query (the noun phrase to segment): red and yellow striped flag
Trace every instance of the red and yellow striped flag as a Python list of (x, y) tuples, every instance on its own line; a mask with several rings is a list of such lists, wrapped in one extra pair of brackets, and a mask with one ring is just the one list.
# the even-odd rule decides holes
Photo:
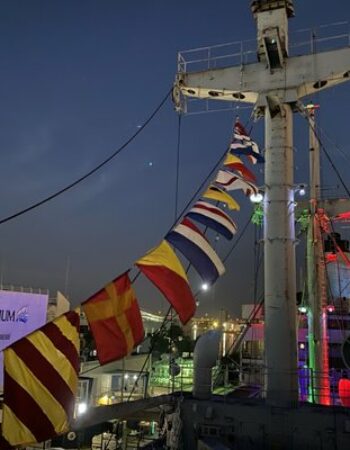
[(160, 245), (152, 250), (136, 262), (137, 266), (144, 275), (148, 277), (151, 282), (160, 290), (170, 303), (177, 313), (182, 323), (186, 324), (195, 313), (196, 305), (195, 300), (191, 291), (186, 274), (180, 262), (175, 253), (167, 242), (163, 240)]
[(142, 319), (138, 304), (127, 273), (124, 273), (94, 295), (82, 305), (90, 326), (91, 331), (94, 337), (96, 345), (98, 358), (101, 364), (105, 364), (112, 361), (120, 359), (127, 355), (132, 351), (134, 347), (141, 343), (144, 337), (144, 332)]
[(2, 432), (2, 443), (7, 441), (10, 446), (21, 446), (44, 441), (67, 431), (73, 414), (78, 381), (79, 363), (79, 326), (80, 320), (78, 311), (70, 311), (13, 344), (4, 351), (4, 394)]

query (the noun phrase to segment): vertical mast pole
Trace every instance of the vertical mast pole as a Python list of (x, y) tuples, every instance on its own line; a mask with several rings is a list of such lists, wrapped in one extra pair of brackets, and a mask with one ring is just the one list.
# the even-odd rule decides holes
[(265, 186), (264, 209), (264, 283), (266, 390), (266, 399), (269, 404), (284, 407), (296, 406), (298, 402), (296, 307), (296, 284), (294, 200), (293, 112), (289, 99), (294, 97), (286, 88), (274, 88), (274, 82), (286, 79), (286, 68), (288, 57), (288, 19), (294, 15), (293, 0), (254, 0), (251, 7), (257, 23), (258, 57), (261, 64), (260, 69), (271, 82), (265, 92), (259, 92), (258, 104), (264, 105), (265, 125)]
[(315, 129), (315, 108), (313, 104), (308, 112), (309, 118), (309, 148), (310, 182), (310, 202), (311, 210), (314, 214), (316, 212), (316, 208), (317, 202), (320, 198), (320, 189), (321, 185), (320, 176), (320, 156), (319, 143), (314, 131)]
[[(193, 60), (187, 62), (181, 57), (173, 93), (176, 108), (182, 110), (181, 96), (199, 98), (208, 101), (212, 98), (216, 100), (232, 101), (232, 97), (247, 103), (256, 103), (255, 109), (257, 116), (265, 114), (266, 151), (265, 180), (266, 184), (264, 205), (265, 225), (264, 229), (265, 267), (265, 344), (267, 375), (267, 395), (268, 403), (280, 406), (297, 404), (298, 397), (296, 311), (295, 247), (292, 129), (292, 110), (297, 104), (298, 100), (319, 90), (349, 81), (349, 66), (350, 48), (346, 47), (332, 51), (305, 55), (299, 59), (289, 58), (288, 43), (288, 19), (294, 16), (293, 0), (252, 0), (251, 9), (257, 23), (257, 50), (258, 62), (220, 68), (210, 68), (198, 71), (193, 69)], [(323, 275), (321, 286), (323, 299), (327, 299)]]
[[(292, 125), (292, 113), (291, 106), (286, 103), (280, 103), (279, 113), (273, 115), (267, 106), (265, 110), (265, 134), (266, 146), (264, 215), (265, 220), (264, 233), (265, 285), (265, 354), (267, 370), (266, 386), (268, 403), (280, 406), (292, 406), (298, 403), (297, 360), (296, 316), (296, 290), (294, 200)], [(283, 99), (283, 92), (278, 93)]]
[(310, 218), (307, 235), (307, 260), (308, 272), (307, 277), (309, 310), (308, 308), (308, 344), (309, 364), (312, 380), (311, 385), (310, 400), (326, 405), (330, 403), (329, 368), (327, 325), (327, 298), (325, 264), (323, 253), (323, 247), (322, 236), (319, 223), (317, 219), (317, 203), (320, 198), (320, 158), (319, 143), (315, 131), (315, 109), (311, 108), (308, 113), (309, 115), (309, 158), (310, 172), (309, 176), (310, 180)]

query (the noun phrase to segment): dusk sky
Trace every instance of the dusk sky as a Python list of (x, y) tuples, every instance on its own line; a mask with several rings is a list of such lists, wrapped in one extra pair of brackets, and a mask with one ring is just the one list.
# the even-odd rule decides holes
[[(148, 0), (36, 0), (24, 1), (12, 0), (0, 2), (0, 99), (0, 162), (1, 168), (0, 219), (30, 205), (72, 182), (106, 158), (138, 129), (170, 89), (175, 77), (177, 50), (256, 38), (255, 24), (247, 0), (186, 1)], [(0, 231), (0, 265), (3, 284), (65, 291), (66, 267), (69, 260), (68, 294), (73, 304), (78, 304), (128, 268), (151, 248), (160, 242), (174, 221), (178, 118), (170, 99), (151, 124), (116, 158), (99, 172), (70, 191), (38, 209), (1, 226)], [(252, 109), (247, 107), (231, 111), (182, 117), (179, 186), (179, 211), (184, 207), (225, 149), (229, 140), (233, 118), (239, 114), (243, 123), (248, 120)], [(254, 229), (252, 225), (227, 262), (227, 272), (211, 291), (201, 296), (198, 313), (215, 312), (221, 307), (235, 314), (239, 313), (241, 303), (253, 303)], [(327, 149), (350, 186), (350, 147), (350, 84), (323, 92), (312, 99), (322, 106), (318, 113), (320, 126), (339, 147), (341, 152), (325, 139)], [(292, 31), (350, 19), (350, 0), (325, 1), (307, 1), (295, 0), (296, 17), (289, 22)], [(304, 119), (295, 115), (295, 183), (308, 183), (308, 130)], [(140, 276), (135, 285), (141, 306), (150, 311), (167, 311), (167, 302)], [(253, 208), (246, 197), (238, 193), (234, 195), (243, 210), (231, 213), (241, 230)], [(338, 182), (325, 162), (322, 173), (324, 186), (333, 188)], [(254, 124), (252, 135), (263, 150), (263, 120)], [(233, 244), (221, 238), (218, 244), (218, 253), (224, 257)], [(190, 279), (194, 292), (199, 288), (199, 280), (191, 270)], [(323, 193), (342, 196), (344, 191), (332, 189)], [(334, 34), (343, 33), (346, 26), (334, 27)], [(263, 185), (263, 175), (259, 166), (259, 183)]]

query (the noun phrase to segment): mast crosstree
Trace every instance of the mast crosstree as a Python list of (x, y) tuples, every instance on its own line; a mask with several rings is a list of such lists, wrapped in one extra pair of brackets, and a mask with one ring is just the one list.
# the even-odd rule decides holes
[(250, 6), (257, 23), (257, 48), (258, 62), (246, 63), (243, 56), (238, 65), (221, 68), (211, 68), (208, 60), (208, 69), (195, 72), (187, 71), (187, 65), (183, 62), (181, 70), (177, 75), (173, 92), (173, 98), (178, 112), (183, 110), (183, 98), (192, 98), (230, 102), (237, 101), (255, 104), (255, 116), (265, 118), (265, 191), (264, 204), (265, 328), (266, 386), (266, 396), (268, 404), (280, 406), (294, 406), (298, 401), (297, 358), (295, 237), (294, 210), (293, 112), (298, 111), (300, 107), (299, 100), (306, 96), (348, 81), (350, 77), (350, 47), (335, 50), (290, 57), (288, 47), (288, 19), (294, 16), (293, 0), (254, 0)]

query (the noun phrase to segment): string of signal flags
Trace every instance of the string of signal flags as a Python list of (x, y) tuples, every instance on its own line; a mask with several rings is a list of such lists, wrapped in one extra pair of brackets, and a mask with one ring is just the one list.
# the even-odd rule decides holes
[[(74, 417), (74, 407), (78, 384), (79, 370), (79, 309), (68, 312), (4, 349), (4, 391), (2, 427), (0, 441), (0, 450), (24, 446), (45, 441), (68, 431)], [(213, 285), (225, 271), (224, 264), (199, 227), (204, 226), (231, 240), (237, 231), (237, 224), (219, 205), (226, 206), (229, 211), (240, 211), (240, 206), (228, 192), (241, 190), (248, 196), (258, 193), (255, 175), (240, 158), (245, 157), (250, 164), (264, 163), (264, 157), (237, 117), (234, 125), (231, 142), (223, 163), (208, 188), (201, 193), (198, 200), (164, 238), (158, 246), (152, 249), (135, 263), (140, 272), (152, 282), (170, 304), (179, 317), (182, 324), (186, 324), (195, 314), (196, 304), (186, 273), (174, 249), (178, 251), (186, 258), (206, 284)], [(144, 339), (144, 328), (136, 294), (129, 276), (130, 268), (89, 298), (81, 305), (89, 324), (96, 346), (98, 361), (103, 365), (129, 355)]]

